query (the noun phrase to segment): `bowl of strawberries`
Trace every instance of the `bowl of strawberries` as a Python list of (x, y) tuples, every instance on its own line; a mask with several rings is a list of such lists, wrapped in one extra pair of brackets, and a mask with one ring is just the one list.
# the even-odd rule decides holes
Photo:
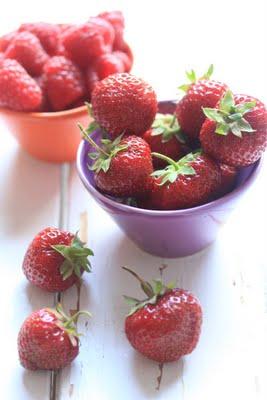
[(80, 140), (80, 135), (76, 125), (77, 119), (85, 124), (90, 120), (84, 103), (90, 100), (92, 91), (96, 82), (115, 72), (130, 72), (133, 60), (133, 56), (130, 48), (124, 39), (124, 19), (122, 13), (118, 11), (102, 13), (82, 24), (75, 24), (27, 23), (22, 25), (15, 31), (1, 37), (0, 42), (0, 115), (23, 149), (38, 159), (55, 162), (74, 161)]
[(186, 92), (180, 101), (158, 101), (155, 92), (149, 84), (128, 73), (114, 74), (97, 83), (92, 93), (90, 111), (95, 121), (87, 127), (79, 125), (84, 139), (80, 145), (77, 157), (77, 166), (80, 177), (87, 190), (100, 205), (107, 211), (117, 224), (137, 246), (149, 253), (162, 257), (178, 257), (190, 255), (202, 249), (214, 241), (220, 227), (227, 219), (244, 193), (251, 187), (261, 169), (261, 157), (267, 145), (267, 113), (264, 104), (251, 96), (233, 94), (225, 84), (210, 79), (212, 67), (199, 80), (193, 71), (188, 74), (190, 82), (182, 87)]

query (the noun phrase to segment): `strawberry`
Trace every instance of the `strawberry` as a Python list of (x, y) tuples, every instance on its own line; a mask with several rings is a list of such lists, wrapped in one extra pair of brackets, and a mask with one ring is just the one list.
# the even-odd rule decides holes
[(1, 52), (5, 52), (5, 51), (12, 41), (17, 35), (19, 33), (16, 31), (14, 31), (0, 37), (0, 50)]
[(189, 137), (193, 141), (199, 137), (200, 130), (205, 118), (202, 108), (205, 107), (214, 107), (227, 89), (226, 85), (220, 82), (209, 79), (213, 71), (213, 66), (211, 65), (206, 73), (198, 80), (194, 71), (188, 72), (186, 73), (191, 82), (190, 84), (180, 86), (180, 89), (185, 90), (186, 92), (185, 96), (178, 102), (176, 110), (176, 115), (181, 128)]
[(19, 332), (18, 339), (18, 350), (20, 362), (23, 367), (30, 370), (57, 370), (63, 368), (71, 363), (77, 356), (79, 352), (79, 335), (76, 330), (75, 323), (78, 317), (83, 314), (89, 317), (91, 315), (86, 311), (79, 311), (71, 317), (68, 317), (63, 310), (59, 303), (55, 309), (45, 308), (33, 312), (24, 322)]
[[(150, 145), (151, 151), (163, 154), (173, 159), (177, 160), (184, 155), (184, 151), (182, 143), (185, 143), (184, 137), (182, 135), (177, 120), (175, 116), (170, 114), (160, 114), (158, 113), (152, 125), (152, 128), (145, 132), (142, 137)], [(165, 166), (166, 162), (158, 158), (153, 159), (153, 164), (155, 168)]]
[(40, 109), (42, 102), (42, 93), (40, 88), (34, 80), (16, 60), (5, 59), (1, 61), (0, 70), (0, 107), (5, 107), (19, 111), (37, 111)]
[(58, 25), (54, 24), (41, 22), (35, 23), (27, 23), (23, 24), (19, 27), (19, 31), (26, 31), (31, 33), (35, 35), (39, 40), (41, 44), (45, 50), (49, 55), (57, 55), (60, 48), (60, 36), (61, 30)]
[(102, 191), (107, 194), (118, 197), (138, 197), (145, 194), (149, 190), (150, 175), (153, 170), (152, 165), (151, 152), (148, 144), (142, 138), (135, 136), (128, 136), (123, 138), (122, 134), (113, 141), (106, 139), (101, 140), (103, 147), (98, 146), (93, 140), (90, 135), (90, 131), (83, 129), (80, 124), (79, 126), (84, 137), (92, 146), (96, 148), (97, 152), (88, 154), (94, 162), (90, 169), (95, 171), (94, 179), (97, 187)]
[(221, 174), (221, 183), (219, 187), (216, 192), (216, 198), (217, 198), (221, 197), (230, 192), (234, 189), (236, 182), (237, 174), (238, 170), (235, 167), (227, 165), (228, 164), (219, 163), (219, 166)]
[(130, 304), (132, 308), (125, 321), (125, 333), (131, 345), (139, 352), (148, 358), (161, 363), (176, 361), (183, 356), (192, 352), (196, 346), (198, 342), (201, 330), (202, 318), (202, 311), (200, 303), (194, 295), (187, 290), (176, 288), (174, 282), (165, 286), (161, 280), (154, 280), (152, 284), (145, 281), (128, 268), (122, 267), (138, 279), (142, 288), (146, 295), (145, 299), (140, 301), (134, 298), (124, 296), (126, 301)]
[(156, 95), (152, 87), (147, 83), (141, 79), (127, 73), (121, 73), (112, 75), (97, 83), (93, 91), (91, 100), (94, 118), (97, 123), (113, 138), (118, 136), (123, 133), (127, 134), (140, 135), (149, 129), (155, 117), (157, 109), (157, 100)]
[(215, 109), (209, 108), (202, 109), (207, 117), (201, 129), (200, 138), (202, 147), (205, 152), (221, 162), (237, 167), (241, 167), (249, 165), (255, 162), (260, 158), (267, 146), (267, 112), (263, 103), (253, 97), (245, 95), (234, 95), (228, 90)]
[(115, 32), (114, 44), (115, 48), (119, 42), (120, 44), (122, 41), (123, 34), (124, 30), (124, 26), (125, 24), (123, 15), (121, 11), (113, 11), (109, 12), (103, 12), (97, 16), (109, 22), (113, 27)]
[(44, 72), (46, 79), (46, 86), (48, 98), (53, 110), (62, 110), (78, 100), (84, 97), (86, 91), (82, 74), (77, 66), (70, 60), (63, 56), (56, 56), (49, 59), (44, 68)]
[(41, 74), (43, 69), (44, 65), (48, 59), (48, 55), (43, 48), (39, 40), (36, 36), (29, 32), (19, 32), (15, 37), (7, 48), (5, 52), (6, 58), (15, 59), (26, 69), (29, 74), (33, 76), (37, 76)]
[(104, 32), (103, 27), (94, 21), (88, 21), (87, 23), (80, 25), (75, 25), (66, 30), (62, 35), (62, 41), (65, 48), (71, 59), (80, 66), (84, 68), (91, 64), (94, 59), (111, 50), (111, 44), (109, 41), (109, 36)]
[(155, 171), (152, 175), (153, 179), (151, 192), (145, 202), (144, 206), (148, 208), (166, 210), (191, 208), (203, 204), (208, 201), (220, 185), (221, 179), (220, 171), (218, 165), (206, 155), (199, 152), (188, 154), (177, 162), (167, 157), (157, 153), (151, 154), (162, 159), (169, 164), (165, 169)]
[(84, 271), (91, 272), (91, 265), (87, 256), (92, 256), (93, 252), (88, 248), (84, 247), (84, 243), (81, 242), (77, 235), (54, 228), (48, 227), (38, 233), (30, 244), (24, 257), (23, 266), (24, 273), (29, 281), (33, 284), (46, 291), (53, 292), (64, 291), (80, 280), (79, 279)]
[(104, 54), (98, 58), (95, 64), (96, 66), (96, 70), (100, 80), (101, 80), (112, 74), (124, 72), (125, 68), (125, 66), (124, 68), (125, 63), (122, 59), (121, 55), (117, 56), (115, 53), (108, 53)]

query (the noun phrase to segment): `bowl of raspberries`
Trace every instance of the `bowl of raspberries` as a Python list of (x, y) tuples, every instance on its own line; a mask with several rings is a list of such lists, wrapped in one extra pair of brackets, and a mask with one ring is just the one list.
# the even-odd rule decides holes
[(259, 172), (261, 164), (261, 157), (267, 145), (267, 113), (263, 102), (251, 96), (235, 94), (223, 83), (210, 79), (213, 66), (198, 80), (194, 71), (187, 73), (190, 82), (182, 87), (184, 94), (180, 101), (158, 101), (153, 88), (141, 79), (127, 73), (120, 73), (109, 76), (96, 84), (91, 97), (90, 114), (95, 120), (88, 126), (79, 125), (84, 139), (80, 145), (77, 158), (77, 166), (80, 177), (86, 188), (93, 197), (110, 215), (124, 232), (142, 249), (152, 254), (163, 257), (174, 257), (185, 256), (195, 253), (213, 242), (220, 227), (226, 220), (238, 201), (255, 180)]
[(86, 124), (90, 118), (87, 113), (87, 109), (84, 103), (90, 101), (92, 91), (96, 83), (111, 74), (115, 73), (130, 72), (133, 60), (133, 56), (130, 48), (124, 39), (124, 17), (120, 11), (103, 12), (81, 24), (24, 23), (15, 31), (0, 37), (0, 115), (20, 144), (26, 151), (35, 157), (43, 160), (56, 162), (71, 161), (75, 159), (80, 137), (76, 124), (77, 120)]

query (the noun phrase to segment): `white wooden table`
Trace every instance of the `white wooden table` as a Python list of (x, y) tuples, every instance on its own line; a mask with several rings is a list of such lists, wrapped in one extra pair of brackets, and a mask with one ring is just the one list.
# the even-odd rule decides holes
[[(245, 197), (229, 221), (222, 229), (217, 241), (207, 249), (191, 257), (173, 260), (160, 259), (144, 253), (135, 247), (86, 193), (72, 167), (69, 227), (75, 232), (79, 227), (80, 214), (86, 211), (89, 223), (88, 244), (94, 250), (93, 273), (85, 277), (81, 291), (81, 308), (89, 309), (94, 315), (88, 325), (81, 319), (80, 331), (84, 333), (80, 354), (71, 367), (61, 373), (60, 400), (143, 400), (147, 399), (176, 400), (213, 400), (230, 399), (255, 400), (267, 398), (266, 377), (267, 363), (266, 332), (266, 281), (267, 275), (266, 246), (267, 161), (261, 175), (251, 191)], [(22, 6), (10, 0), (1, 13), (0, 25), (3, 32), (25, 20), (80, 20), (102, 8), (123, 8), (127, 17), (128, 37), (134, 48), (137, 58), (135, 72), (150, 80), (163, 98), (174, 97), (177, 85), (183, 81), (183, 70), (195, 66), (202, 71), (211, 61), (216, 64), (216, 76), (228, 82), (234, 90), (248, 92), (266, 100), (264, 79), (266, 67), (263, 56), (264, 13), (262, 1), (254, 1), (255, 9), (242, 4), (242, 21), (235, 18), (239, 12), (238, 6), (231, 2), (231, 15), (226, 3), (220, 10), (220, 21), (227, 21), (224, 31), (216, 31), (219, 22), (215, 18), (215, 3), (207, 0), (198, 3), (178, 6), (176, 1), (167, 1), (154, 5), (152, 19), (148, 23), (152, 2), (142, 3), (142, 13), (135, 2), (125, 1), (101, 2), (101, 7), (80, 1), (62, 11), (62, 5), (47, 1), (33, 8), (27, 8), (31, 2), (24, 1)], [(49, 373), (25, 371), (18, 363), (16, 340), (21, 323), (32, 310), (53, 304), (53, 297), (28, 284), (22, 272), (21, 265), (26, 247), (37, 232), (46, 226), (57, 225), (59, 193), (59, 166), (36, 161), (20, 150), (5, 128), (1, 124), (0, 153), (0, 307), (2, 318), (0, 333), (1, 375), (0, 397), (4, 400), (48, 400)], [(137, 354), (129, 345), (124, 335), (123, 326), (127, 307), (122, 298), (124, 292), (137, 297), (140, 293), (135, 281), (119, 268), (126, 264), (133, 267), (148, 280), (157, 277), (161, 266), (166, 264), (163, 274), (166, 281), (176, 279), (179, 285), (194, 292), (200, 299), (204, 312), (203, 330), (197, 350), (179, 362), (164, 366), (160, 390), (156, 390), (159, 366)], [(63, 303), (67, 309), (75, 308), (77, 296), (75, 287), (65, 293)], [(200, 11), (210, 9), (210, 16), (201, 21)], [(241, 37), (238, 49), (230, 40)], [(221, 49), (228, 49), (228, 59)], [(250, 30), (241, 29), (250, 23)], [(190, 14), (191, 28), (187, 25)], [(235, 32), (230, 28), (234, 22)], [(259, 41), (253, 40), (261, 34)], [(246, 52), (245, 62), (242, 53)]]

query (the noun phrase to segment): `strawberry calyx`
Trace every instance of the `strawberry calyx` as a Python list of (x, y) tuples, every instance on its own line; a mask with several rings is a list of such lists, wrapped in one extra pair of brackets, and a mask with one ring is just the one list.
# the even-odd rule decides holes
[(85, 243), (80, 240), (77, 233), (72, 240), (70, 245), (59, 244), (51, 246), (54, 250), (61, 254), (65, 259), (63, 263), (61, 264), (60, 268), (60, 272), (64, 280), (70, 277), (73, 273), (80, 278), (83, 271), (91, 272), (91, 264), (87, 256), (92, 256), (94, 255), (93, 251), (89, 248), (85, 247)]
[(179, 175), (195, 175), (196, 173), (194, 168), (190, 164), (197, 159), (197, 158), (201, 153), (201, 151), (195, 151), (197, 152), (187, 154), (187, 155), (177, 161), (175, 161), (169, 157), (159, 153), (153, 152), (152, 155), (167, 162), (169, 164), (163, 169), (154, 171), (150, 176), (158, 178), (161, 180), (157, 184), (161, 186), (168, 182), (173, 183), (175, 182)]
[(139, 300), (135, 298), (131, 297), (125, 295), (123, 296), (127, 304), (131, 306), (130, 313), (129, 311), (128, 316), (132, 315), (138, 310), (144, 307), (149, 304), (155, 304), (160, 296), (162, 296), (169, 291), (175, 288), (175, 282), (171, 282), (167, 285), (163, 284), (162, 279), (155, 279), (152, 284), (144, 280), (137, 274), (129, 268), (124, 266), (123, 269), (127, 271), (135, 277), (140, 283), (140, 285), (147, 297), (143, 300)]
[(174, 137), (180, 142), (184, 144), (186, 141), (184, 136), (182, 132), (181, 131), (178, 121), (175, 115), (169, 114), (165, 114), (157, 113), (154, 121), (152, 125), (152, 136), (156, 136), (161, 135), (161, 139), (162, 143), (166, 143)]
[(84, 129), (81, 124), (77, 124), (82, 133), (83, 138), (91, 144), (96, 150), (96, 152), (91, 152), (87, 155), (95, 162), (90, 166), (87, 167), (93, 171), (100, 172), (101, 170), (106, 173), (109, 170), (112, 159), (116, 156), (117, 153), (128, 148), (128, 144), (120, 144), (124, 133), (120, 134), (113, 142), (109, 139), (105, 138), (101, 139), (101, 147), (91, 138), (90, 133), (90, 128)]
[(47, 310), (55, 315), (57, 319), (56, 325), (61, 329), (65, 331), (68, 335), (72, 344), (74, 347), (78, 345), (78, 341), (77, 339), (82, 335), (77, 332), (76, 324), (80, 315), (84, 315), (88, 317), (88, 318), (92, 316), (90, 312), (82, 310), (81, 311), (77, 311), (74, 315), (70, 316), (67, 315), (64, 311), (62, 306), (59, 302), (54, 309), (50, 308), (47, 308)]
[(209, 80), (214, 70), (214, 66), (215, 65), (211, 64), (208, 69), (202, 76), (198, 78), (195, 71), (193, 69), (190, 71), (186, 71), (186, 76), (190, 83), (179, 86), (178, 88), (186, 93), (192, 84), (193, 84), (200, 80)]
[(256, 105), (256, 101), (245, 102), (236, 105), (234, 99), (233, 93), (229, 89), (221, 99), (219, 103), (219, 108), (203, 108), (203, 111), (207, 118), (216, 122), (216, 128), (215, 133), (222, 135), (228, 135), (229, 132), (231, 132), (236, 136), (242, 139), (242, 132), (253, 133), (255, 131), (244, 117), (245, 114), (253, 109)]

